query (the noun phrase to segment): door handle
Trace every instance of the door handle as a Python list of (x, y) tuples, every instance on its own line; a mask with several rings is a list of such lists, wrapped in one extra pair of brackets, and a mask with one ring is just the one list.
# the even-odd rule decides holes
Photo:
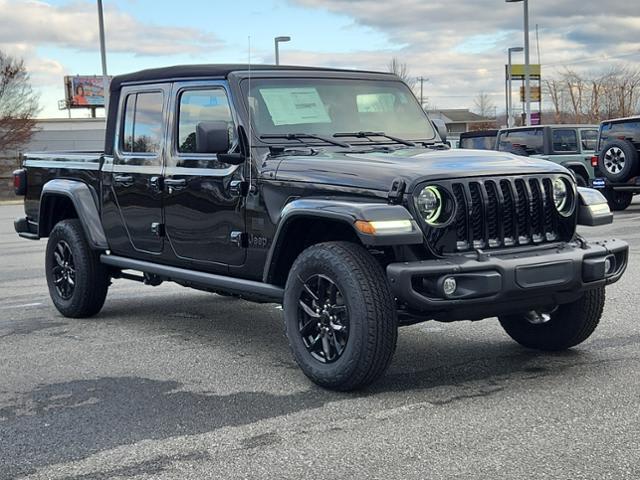
[(124, 186), (129, 186), (133, 184), (134, 180), (132, 176), (128, 175), (114, 175), (113, 179), (116, 184), (120, 184)]

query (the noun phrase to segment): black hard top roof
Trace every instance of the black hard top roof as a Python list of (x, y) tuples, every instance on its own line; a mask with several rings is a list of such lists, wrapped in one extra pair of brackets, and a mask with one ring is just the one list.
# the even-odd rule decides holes
[(543, 124), (545, 125), (540, 125), (522, 126), (506, 128), (501, 129), (500, 132), (509, 131), (527, 130), (536, 129), (540, 129), (548, 127), (551, 128), (584, 128), (597, 129), (599, 125), (589, 124)]
[[(113, 77), (110, 87), (111, 92), (119, 90), (122, 84), (131, 83), (138, 83), (187, 78), (210, 77), (226, 78), (231, 72), (262, 71), (297, 71), (310, 72), (314, 71), (323, 72), (330, 72), (378, 74), (386, 74), (382, 72), (364, 71), (318, 67), (300, 66), (282, 66), (259, 64), (255, 65), (241, 64), (201, 64), (199, 65), (181, 65), (165, 67), (143, 70), (127, 74), (120, 75)], [(392, 75), (387, 72), (386, 75)]]
[(635, 121), (633, 122), (638, 121), (640, 120), (640, 116), (633, 116), (629, 117), (625, 117), (606, 120), (601, 122), (601, 124), (614, 123), (626, 122)]
[(499, 131), (498, 129), (490, 129), (486, 130), (481, 130), (464, 132), (460, 134), (461, 139), (462, 138), (470, 138), (488, 136), (497, 136)]

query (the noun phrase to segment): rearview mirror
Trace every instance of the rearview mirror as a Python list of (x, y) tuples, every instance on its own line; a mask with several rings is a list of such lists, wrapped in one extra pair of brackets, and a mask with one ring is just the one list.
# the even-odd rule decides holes
[(208, 122), (199, 122), (196, 126), (196, 153), (205, 154), (221, 154), (226, 153), (230, 150), (229, 129), (227, 122), (223, 121), (210, 121)]

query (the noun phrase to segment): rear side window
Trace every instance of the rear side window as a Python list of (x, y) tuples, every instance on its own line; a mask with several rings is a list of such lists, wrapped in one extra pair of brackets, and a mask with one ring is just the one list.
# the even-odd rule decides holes
[(640, 119), (638, 120), (607, 124), (602, 125), (600, 143), (599, 147), (602, 148), (606, 142), (612, 139), (624, 139), (632, 141), (633, 143), (640, 144)]
[(163, 103), (163, 94), (160, 92), (143, 92), (129, 95), (126, 100), (124, 116), (122, 151), (126, 153), (159, 153), (161, 149), (163, 125), (162, 111)]
[(581, 130), (580, 133), (581, 139), (582, 149), (588, 151), (592, 151), (596, 150), (598, 137), (598, 130), (592, 129), (588, 130)]
[(469, 137), (461, 139), (460, 144), (460, 148), (465, 149), (494, 150), (495, 146), (495, 142), (496, 140), (495, 136), (483, 136), (481, 137)]
[(216, 89), (198, 90), (189, 90), (180, 94), (177, 148), (180, 153), (196, 153), (196, 128), (198, 123), (203, 122), (222, 121), (226, 122), (229, 130), (230, 144), (235, 136), (235, 130), (228, 99), (224, 88), (214, 88)]
[(578, 152), (578, 145), (577, 132), (573, 129), (554, 129), (552, 133), (552, 137), (553, 147), (554, 152)]
[(500, 136), (498, 147), (498, 150), (510, 152), (515, 148), (523, 148), (529, 155), (544, 154), (544, 133), (542, 129), (529, 129), (527, 130), (516, 130), (503, 132)]

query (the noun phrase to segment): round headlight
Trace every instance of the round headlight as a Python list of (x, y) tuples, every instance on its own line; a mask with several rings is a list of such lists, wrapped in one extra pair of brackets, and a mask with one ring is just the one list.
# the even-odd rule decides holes
[(564, 215), (567, 214), (571, 204), (570, 199), (570, 194), (569, 187), (566, 181), (560, 178), (556, 178), (553, 182), (553, 198), (555, 206), (558, 212)]
[(422, 189), (422, 190), (417, 198), (417, 207), (419, 212), (427, 224), (434, 225), (438, 223), (443, 209), (443, 198), (442, 194), (436, 186), (428, 186)]

